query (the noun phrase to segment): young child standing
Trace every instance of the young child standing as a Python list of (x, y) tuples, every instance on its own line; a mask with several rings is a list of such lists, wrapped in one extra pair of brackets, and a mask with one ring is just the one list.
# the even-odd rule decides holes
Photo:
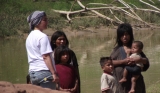
[[(126, 66), (124, 70), (122, 79), (119, 81), (120, 83), (128, 81), (127, 80), (127, 76), (128, 72), (132, 74), (131, 83), (132, 83), (131, 86), (131, 91), (130, 89), (129, 93), (135, 93), (135, 91), (136, 81), (141, 73), (141, 72), (143, 68), (143, 63), (136, 63), (135, 65), (131, 66)], [(140, 41), (134, 41), (132, 44), (131, 52), (132, 54), (128, 57), (133, 58), (141, 58), (140, 52), (141, 54), (143, 47), (143, 43)], [(127, 55), (129, 55), (128, 53)]]
[(112, 59), (109, 57), (101, 57), (100, 60), (100, 64), (103, 71), (103, 73), (101, 77), (101, 92), (104, 93), (116, 93), (116, 81), (114, 77), (112, 75), (113, 70), (113, 66)]
[(54, 58), (56, 66), (56, 68), (59, 78), (59, 90), (64, 91), (68, 91), (72, 93), (78, 93), (76, 92), (77, 90), (78, 84), (78, 80), (75, 68), (74, 69), (73, 65), (70, 65), (71, 59), (71, 50), (66, 46), (62, 45), (58, 47), (55, 50)]

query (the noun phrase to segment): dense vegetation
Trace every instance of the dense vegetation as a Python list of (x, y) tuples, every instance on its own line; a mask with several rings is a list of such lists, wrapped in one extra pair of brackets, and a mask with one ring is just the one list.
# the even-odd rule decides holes
[[(1, 5), (0, 8), (1, 8), (0, 11), (0, 37), (3, 37), (16, 35), (20, 34), (18, 32), (22, 33), (26, 33), (29, 31), (28, 24), (26, 20), (27, 16), (32, 12), (36, 10), (41, 10), (46, 11), (49, 19), (49, 27), (55, 29), (61, 29), (67, 26), (69, 26), (74, 29), (79, 29), (79, 26), (88, 27), (93, 26), (95, 27), (101, 25), (105, 25), (109, 23), (108, 21), (101, 18), (96, 17), (98, 18), (93, 17), (89, 18), (82, 18), (76, 19), (71, 23), (69, 24), (66, 20), (66, 16), (53, 12), (52, 9), (63, 10), (69, 11), (71, 7), (75, 0), (55, 0), (55, 2), (54, 2), (51, 0), (38, 0), (35, 2), (32, 0), (0, 0)], [(157, 15), (152, 16), (147, 13), (141, 13), (141, 17), (142, 16), (150, 15), (146, 17), (142, 17), (145, 19), (148, 19), (149, 22), (154, 23), (159, 23), (159, 19), (158, 21), (157, 19), (159, 15), (155, 14)], [(82, 1), (84, 5), (88, 3), (105, 3), (110, 4), (110, 3), (115, 0), (81, 0), (81, 3)], [(135, 0), (123, 0), (129, 3), (131, 3), (139, 7), (147, 8), (148, 7), (144, 5), (137, 1), (135, 3)], [(77, 4), (75, 3), (72, 9), (73, 10), (77, 10), (82, 8)], [(158, 7), (158, 6), (160, 3), (158, 0), (154, 0), (155, 2), (155, 4), (154, 5)], [(74, 15), (71, 15), (75, 17), (78, 16), (83, 16), (86, 14), (82, 14), (81, 13)], [(108, 11), (106, 11), (102, 10), (103, 14), (108, 14)], [(146, 1), (150, 1), (148, 0), (143, 0)], [(107, 15), (110, 16), (112, 15)]]

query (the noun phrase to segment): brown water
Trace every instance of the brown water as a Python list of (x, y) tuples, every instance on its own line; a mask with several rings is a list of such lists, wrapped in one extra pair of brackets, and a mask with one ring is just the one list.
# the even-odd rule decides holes
[(24, 42), (26, 42), (22, 39), (13, 39), (11, 40), (0, 40), (0, 80), (3, 81), (1, 80), (9, 81), (13, 83), (25, 83), (25, 76), (27, 75), (28, 67), (27, 58)]
[[(78, 59), (80, 72), (81, 80), (81, 87), (82, 93), (100, 93), (100, 79), (102, 72), (102, 71), (99, 64), (99, 58), (102, 56), (109, 56), (111, 52), (115, 42), (115, 34), (103, 33), (106, 35), (100, 35), (96, 33), (92, 33), (91, 32), (92, 36), (78, 36), (70, 37), (69, 39), (70, 43), (70, 47), (74, 50), (76, 54)], [(26, 76), (28, 72), (28, 68), (27, 57), (25, 47), (25, 40), (23, 39), (13, 39), (9, 40), (0, 40), (0, 81), (8, 81), (14, 83), (25, 83), (26, 81)], [(159, 64), (160, 56), (160, 33), (158, 30), (150, 31), (141, 31), (135, 30), (134, 33), (135, 37), (135, 40), (141, 40), (144, 44), (144, 51), (147, 56), (149, 59), (151, 64), (150, 68), (147, 72), (143, 72), (144, 78), (146, 85), (148, 93), (150, 93), (150, 90), (154, 91), (153, 90), (155, 86), (152, 85), (158, 84), (158, 83), (160, 79), (159, 77), (160, 75), (159, 70), (160, 72), (160, 62)]]

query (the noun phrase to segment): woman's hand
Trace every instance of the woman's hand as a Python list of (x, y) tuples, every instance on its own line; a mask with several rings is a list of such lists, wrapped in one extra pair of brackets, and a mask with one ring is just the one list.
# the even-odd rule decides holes
[[(122, 60), (113, 60), (113, 64), (114, 66), (125, 65), (131, 65), (135, 64), (136, 59), (132, 59), (128, 57)], [(137, 60), (138, 60), (138, 59), (137, 58)]]
[(56, 73), (52, 75), (53, 77), (53, 82), (59, 82), (59, 78)]
[(130, 65), (130, 58), (128, 57), (123, 60), (123, 64), (128, 65)]
[(124, 59), (124, 64), (127, 65), (131, 65), (135, 64), (135, 61), (138, 60), (139, 60), (139, 58), (135, 59), (137, 58), (132, 58), (126, 57), (128, 58)]

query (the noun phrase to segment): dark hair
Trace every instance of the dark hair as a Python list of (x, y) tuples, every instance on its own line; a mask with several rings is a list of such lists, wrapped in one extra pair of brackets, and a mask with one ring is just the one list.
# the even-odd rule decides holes
[(110, 59), (112, 61), (111, 57), (101, 57), (100, 59), (100, 63), (101, 67), (105, 67), (104, 66)]
[(139, 48), (142, 49), (143, 49), (143, 43), (140, 41), (135, 41), (132, 43), (136, 43)]
[(71, 51), (67, 46), (63, 45), (60, 46), (59, 46), (55, 49), (54, 56), (55, 64), (59, 64), (61, 61), (61, 57), (64, 53), (68, 53), (69, 55), (69, 59), (67, 63), (70, 64), (71, 60)]
[(123, 23), (119, 25), (117, 31), (117, 36), (116, 43), (118, 46), (122, 46), (123, 44), (120, 38), (124, 35), (125, 31), (126, 32), (130, 35), (130, 41), (129, 41), (127, 46), (130, 47), (131, 47), (132, 43), (134, 39), (132, 28), (130, 24), (128, 23)]
[(55, 41), (59, 38), (57, 37), (64, 36), (66, 40), (66, 46), (70, 45), (69, 44), (69, 42), (64, 32), (62, 31), (56, 31), (56, 33), (55, 31), (51, 37), (51, 42), (50, 42), (52, 50), (53, 50), (57, 47), (55, 43), (57, 42)]

